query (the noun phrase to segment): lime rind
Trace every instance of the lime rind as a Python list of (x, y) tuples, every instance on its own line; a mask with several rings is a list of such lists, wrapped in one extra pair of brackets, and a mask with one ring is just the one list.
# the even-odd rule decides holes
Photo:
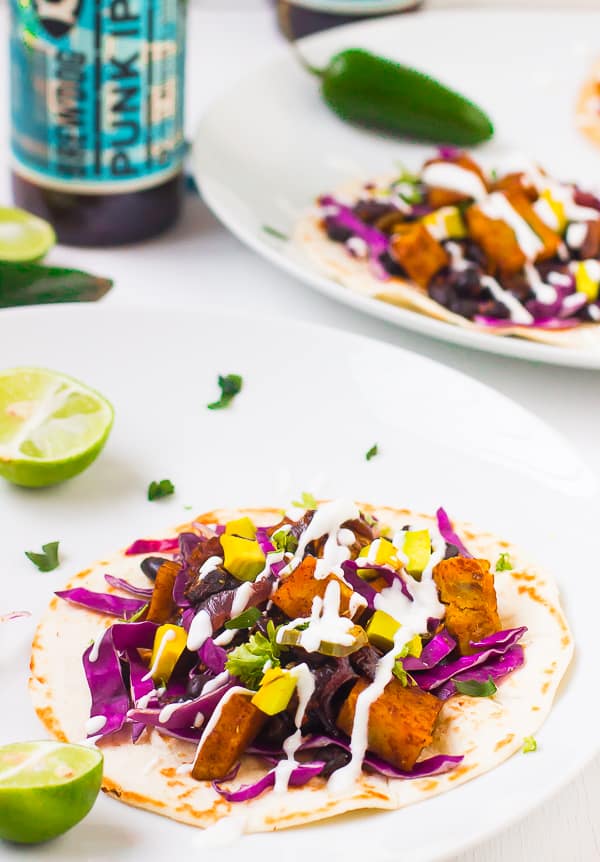
[(51, 225), (42, 219), (18, 208), (0, 207), (0, 262), (21, 263), (33, 262), (43, 258), (56, 243), (56, 235)]

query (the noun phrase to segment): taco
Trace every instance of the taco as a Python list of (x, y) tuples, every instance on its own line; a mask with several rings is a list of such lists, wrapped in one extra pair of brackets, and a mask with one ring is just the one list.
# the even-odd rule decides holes
[(81, 573), (55, 596), (33, 639), (30, 687), (37, 714), (54, 737), (75, 742), (86, 736), (102, 748), (105, 760), (104, 790), (123, 802), (204, 828), (232, 814), (240, 815), (246, 832), (278, 830), (362, 808), (396, 809), (449, 790), (487, 771), (521, 749), (545, 720), (574, 649), (553, 579), (527, 563), (518, 550), (506, 542), (462, 524), (453, 527), (443, 508), (433, 518), (408, 511), (332, 500), (290, 517), (277, 510), (214, 511), (158, 540), (144, 540)]
[(535, 166), (500, 176), (486, 173), (468, 154), (452, 148), (442, 148), (436, 156), (426, 161), (417, 175), (405, 171), (372, 181), (350, 183), (335, 193), (323, 195), (298, 223), (294, 235), (295, 244), (328, 276), (356, 292), (460, 326), (503, 336), (517, 336), (558, 346), (600, 348), (600, 199), (573, 184), (558, 182)]

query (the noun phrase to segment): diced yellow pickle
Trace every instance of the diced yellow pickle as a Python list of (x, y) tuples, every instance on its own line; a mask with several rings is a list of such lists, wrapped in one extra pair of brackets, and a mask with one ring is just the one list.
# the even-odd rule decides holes
[(394, 637), (401, 626), (392, 616), (381, 610), (376, 610), (367, 625), (366, 631), (369, 642), (374, 646), (387, 653), (393, 647)]
[(466, 226), (460, 211), (457, 207), (451, 206), (445, 206), (423, 217), (422, 222), (432, 233), (436, 239), (461, 239), (467, 236)]
[(292, 697), (296, 687), (296, 679), (291, 673), (277, 669), (265, 673), (258, 692), (252, 698), (252, 703), (264, 713), (270, 716), (276, 715), (286, 709)]
[(227, 522), (225, 529), (225, 535), (231, 535), (253, 540), (256, 538), (256, 527), (248, 516)]
[(567, 218), (565, 212), (565, 206), (561, 201), (553, 197), (550, 189), (545, 189), (541, 192), (540, 197), (542, 200), (546, 201), (557, 220), (557, 232), (561, 234), (563, 233), (567, 225)]
[(600, 264), (595, 260), (590, 261), (582, 261), (577, 263), (575, 269), (575, 276), (576, 290), (586, 295), (590, 301), (594, 301), (598, 298), (600, 277)]
[(184, 628), (166, 623), (157, 629), (155, 636), (151, 659), (152, 680), (156, 683), (167, 683), (176, 665), (186, 646), (187, 640), (187, 634)]
[(405, 568), (407, 572), (420, 580), (420, 576), (429, 562), (431, 554), (431, 542), (430, 535), (428, 530), (417, 530), (413, 531), (407, 531), (404, 543), (403, 552), (409, 558)]
[[(386, 538), (376, 539), (377, 545), (377, 549), (374, 558), (370, 561), (376, 565), (387, 565), (396, 569), (400, 567), (401, 563), (397, 556), (397, 550), (391, 541)], [(368, 580), (378, 577), (378, 571), (371, 569), (359, 569), (358, 573), (361, 578)], [(372, 557), (371, 550), (374, 543), (371, 543), (362, 549), (359, 554), (359, 559)]]
[(226, 534), (223, 534), (220, 539), (224, 554), (224, 566), (227, 571), (239, 580), (244, 581), (254, 581), (260, 572), (264, 570), (266, 559), (257, 541)]
[[(349, 629), (348, 633), (352, 638), (352, 643), (348, 644), (343, 644), (326, 641), (321, 641), (316, 651), (324, 655), (336, 657), (344, 657), (349, 655), (367, 645), (369, 641), (365, 631), (360, 625), (354, 625)], [(284, 629), (280, 636), (280, 643), (286, 645), (295, 646), (297, 645), (302, 646), (302, 639), (303, 631), (296, 629)]]
[(406, 655), (418, 658), (420, 657), (423, 649), (421, 636), (415, 635), (405, 646)]

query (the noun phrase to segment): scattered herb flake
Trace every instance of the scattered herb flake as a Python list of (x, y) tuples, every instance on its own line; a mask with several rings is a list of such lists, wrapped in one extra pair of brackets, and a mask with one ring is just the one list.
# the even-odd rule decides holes
[(276, 549), (281, 552), (294, 554), (298, 546), (298, 540), (291, 532), (284, 530), (280, 530), (271, 536), (271, 540)]
[(225, 376), (219, 375), (218, 380), (218, 384), (221, 390), (221, 395), (220, 399), (207, 405), (208, 409), (214, 410), (226, 408), (231, 403), (233, 399), (242, 389), (243, 379), (240, 375), (234, 374), (229, 374)]
[(124, 619), (124, 622), (136, 622), (140, 620), (145, 614), (149, 608), (150, 603), (146, 603), (136, 612), (130, 617)]
[(288, 241), (290, 237), (277, 229), (271, 226), (267, 225), (263, 225), (262, 229), (265, 233), (278, 239), (284, 241)]
[(367, 461), (369, 461), (374, 457), (379, 454), (378, 446), (377, 442), (367, 451), (365, 457)]
[(495, 566), (495, 570), (498, 572), (512, 570), (513, 566), (508, 553), (505, 552), (500, 554)]
[(313, 495), (307, 492), (302, 492), (301, 496), (300, 501), (292, 501), (292, 506), (299, 508), (312, 509), (317, 509), (318, 505), (317, 501)]
[(231, 630), (244, 629), (248, 629), (255, 625), (261, 615), (261, 611), (255, 607), (250, 607), (241, 614), (225, 623), (225, 628)]
[(42, 553), (27, 551), (24, 553), (33, 564), (42, 572), (49, 572), (55, 570), (59, 565), (59, 559), (58, 554), (59, 542), (55, 541), (42, 545)]
[(261, 681), (264, 674), (264, 666), (270, 661), (269, 667), (280, 667), (279, 659), (281, 648), (276, 641), (276, 630), (272, 620), (268, 620), (266, 636), (258, 631), (250, 637), (249, 641), (237, 647), (229, 653), (226, 667), (229, 672), (240, 680), (242, 684), (253, 690), (258, 690)]
[(481, 682), (474, 680), (453, 680), (457, 690), (459, 693), (473, 697), (489, 697), (496, 693), (497, 688), (490, 676), (487, 681)]
[(183, 508), (184, 510), (188, 511), (193, 509), (193, 506), (191, 505), (184, 505)]
[(149, 501), (153, 501), (159, 499), (172, 495), (175, 491), (175, 485), (168, 479), (163, 479), (159, 481), (152, 481), (148, 488), (147, 496)]
[(532, 736), (524, 737), (522, 751), (524, 753), (536, 752), (537, 748), (537, 743), (536, 739)]
[(410, 685), (415, 685), (415, 681), (408, 672), (404, 668), (402, 660), (400, 658), (395, 661), (393, 669), (393, 673), (395, 677), (399, 680), (402, 686), (406, 687)]
[(490, 177), (493, 182), (496, 182), (498, 179), (498, 172), (494, 167), (490, 172)]

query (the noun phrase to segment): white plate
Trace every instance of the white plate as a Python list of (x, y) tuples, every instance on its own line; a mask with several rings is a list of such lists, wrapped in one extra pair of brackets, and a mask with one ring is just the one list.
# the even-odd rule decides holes
[[(478, 841), (528, 811), (573, 776), (598, 749), (597, 622), (600, 585), (589, 537), (597, 536), (598, 497), (595, 481), (568, 444), (529, 413), (489, 388), (419, 356), (364, 338), (306, 325), (284, 324), (208, 311), (158, 311), (63, 307), (3, 312), (0, 367), (29, 364), (46, 366), (78, 376), (105, 394), (116, 407), (116, 423), (105, 452), (87, 472), (63, 486), (34, 492), (0, 483), (2, 523), (2, 581), (0, 612), (28, 608), (34, 617), (0, 625), (0, 743), (41, 735), (26, 692), (29, 646), (35, 623), (51, 596), (71, 575), (115, 548), (189, 518), (188, 504), (198, 512), (217, 506), (286, 504), (303, 490), (325, 496), (350, 495), (363, 500), (433, 511), (441, 502), (455, 517), (468, 519), (522, 545), (559, 578), (580, 652), (551, 717), (539, 734), (539, 752), (515, 757), (498, 769), (450, 793), (399, 812), (354, 816), (278, 834), (246, 837), (244, 843), (209, 852), (199, 849), (196, 831), (102, 797), (87, 820), (64, 838), (28, 853), (28, 859), (157, 862), (174, 856), (233, 862), (243, 858), (304, 862), (315, 855), (336, 862), (376, 854), (383, 862), (439, 859)], [(216, 396), (217, 373), (242, 373), (245, 389), (229, 409), (213, 413), (204, 406)], [(22, 553), (59, 539), (62, 565), (55, 573), (39, 574)], [(176, 496), (151, 504), (145, 499), (148, 481), (166, 477), (175, 481)], [(2, 859), (23, 859), (18, 851), (2, 845)], [(368, 463), (364, 454), (377, 441), (381, 453)]]
[[(350, 178), (388, 172), (399, 161), (416, 168), (434, 148), (389, 140), (344, 124), (320, 101), (317, 80), (303, 70), (289, 49), (263, 67), (250, 72), (204, 115), (195, 139), (194, 158), (196, 177), (205, 199), (221, 220), (245, 243), (280, 267), (328, 296), (397, 325), (465, 346), (531, 360), (600, 369), (600, 350), (569, 350), (462, 329), (352, 292), (319, 273), (306, 257), (263, 231), (264, 224), (289, 234), (299, 216), (318, 194), (334, 190)], [(313, 64), (321, 67), (340, 48), (359, 45), (429, 71), (486, 107), (496, 122), (496, 140), (477, 151), (491, 164), (519, 153), (536, 159), (559, 177), (578, 179), (586, 186), (600, 186), (600, 153), (583, 139), (574, 127), (574, 108), (577, 91), (599, 49), (594, 35), (600, 27), (600, 13), (446, 10), (416, 15), (399, 16), (350, 25), (304, 40), (300, 49)]]

